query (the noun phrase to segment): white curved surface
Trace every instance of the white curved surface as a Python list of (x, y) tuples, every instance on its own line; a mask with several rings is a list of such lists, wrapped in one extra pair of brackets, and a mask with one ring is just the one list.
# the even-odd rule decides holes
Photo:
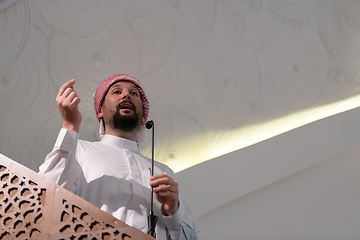
[[(216, 236), (215, 215), (219, 218), (230, 239), (236, 239), (241, 225), (244, 238), (291, 239), (323, 238), (336, 239), (343, 233), (345, 239), (359, 238), (360, 234), (352, 224), (360, 219), (350, 213), (357, 206), (358, 192), (340, 186), (352, 186), (359, 180), (353, 171), (359, 166), (356, 158), (358, 142), (357, 120), (358, 110), (342, 113), (286, 133), (285, 132), (309, 123), (359, 106), (360, 87), (359, 16), (360, 2), (355, 0), (308, 0), (236, 1), (232, 0), (168, 1), (157, 0), (153, 1), (110, 0), (68, 1), (47, 0), (43, 1), (0, 1), (0, 152), (36, 171), (47, 153), (51, 151), (61, 124), (54, 100), (60, 86), (73, 77), (77, 80), (75, 88), (82, 100), (79, 107), (83, 117), (80, 138), (92, 141), (98, 139), (98, 125), (93, 109), (92, 94), (99, 83), (109, 75), (120, 72), (129, 73), (142, 81), (151, 103), (150, 119), (156, 122), (156, 145), (155, 158), (178, 171), (182, 189), (201, 221), (205, 240)], [(328, 190), (316, 190), (325, 187), (322, 178), (334, 189), (334, 199)], [(284, 210), (276, 220), (271, 221), (274, 213), (279, 212), (282, 206)], [(149, 144), (142, 152), (150, 157), (151, 151)], [(308, 204), (302, 195), (313, 195)], [(339, 173), (338, 178), (331, 179), (331, 172)], [(300, 191), (288, 195), (293, 186)], [(319, 209), (311, 213), (305, 214), (307, 209)], [(216, 169), (222, 169), (218, 173), (221, 178), (217, 180)], [(325, 214), (328, 207), (332, 209), (329, 216)], [(213, 197), (215, 189), (221, 196)], [(315, 222), (324, 224), (317, 229)], [(281, 226), (286, 230), (280, 235)]]

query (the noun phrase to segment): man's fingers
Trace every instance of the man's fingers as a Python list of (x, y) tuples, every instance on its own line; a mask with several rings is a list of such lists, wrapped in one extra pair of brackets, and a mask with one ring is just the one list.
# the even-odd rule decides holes
[(76, 94), (76, 98), (75, 96), (71, 102), (72, 105), (78, 105), (81, 101), (81, 100)]
[(159, 174), (158, 174), (150, 177), (150, 180), (154, 180), (162, 178), (171, 178), (169, 176), (163, 173)]
[(69, 88), (73, 88), (73, 86), (75, 83), (75, 79), (71, 79), (73, 80), (70, 80), (60, 87), (60, 89), (58, 93), (58, 97), (63, 95), (65, 91)]
[(166, 198), (162, 200), (168, 199), (166, 200), (172, 200), (170, 199), (177, 200), (178, 198), (178, 193), (169, 191), (162, 191), (160, 192), (154, 192), (155, 196), (159, 196), (157, 198), (159, 200), (159, 202), (163, 203), (161, 199), (158, 198), (159, 197), (164, 198)]
[(162, 197), (169, 197), (175, 199), (179, 198), (178, 197), (176, 193), (170, 192), (158, 192), (160, 193), (155, 193)]
[(154, 180), (150, 182), (150, 186), (154, 187), (162, 184), (166, 184), (167, 185), (173, 183), (171, 182), (175, 182), (170, 180), (171, 179), (156, 179), (158, 180)]
[(63, 106), (64, 107), (69, 107), (69, 106), (80, 102), (80, 98), (78, 96), (75, 91), (74, 92), (71, 88), (67, 88), (61, 97), (60, 95), (56, 100), (59, 107)]
[(68, 98), (70, 95), (71, 94), (75, 93), (76, 95), (76, 92), (72, 89), (74, 88), (67, 88), (60, 97), (64, 98)]
[(153, 187), (153, 191), (156, 192), (165, 192), (169, 191), (171, 192), (178, 193), (178, 183), (173, 179), (172, 178), (165, 175), (166, 176), (155, 180), (150, 181), (150, 186)]
[[(65, 98), (65, 103), (67, 103), (71, 106), (72, 106), (76, 105), (77, 106), (80, 101), (80, 99), (76, 93), (75, 91), (71, 91)], [(65, 92), (66, 94), (66, 91)]]
[(176, 187), (172, 185), (161, 185), (159, 186), (158, 186), (154, 188), (153, 187), (153, 191), (158, 193), (163, 192), (168, 192), (177, 193), (178, 191), (177, 187)]
[(155, 187), (159, 185), (177, 185), (177, 184), (174, 179), (164, 174), (161, 174), (153, 176), (150, 179), (150, 186)]

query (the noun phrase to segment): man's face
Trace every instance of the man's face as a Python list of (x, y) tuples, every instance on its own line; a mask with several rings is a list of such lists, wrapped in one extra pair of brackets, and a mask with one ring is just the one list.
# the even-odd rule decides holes
[(130, 82), (124, 81), (120, 81), (113, 84), (109, 89), (106, 95), (102, 106), (101, 111), (98, 115), (98, 117), (102, 117), (105, 124), (106, 128), (116, 129), (128, 132), (131, 132), (138, 128), (141, 122), (143, 115), (143, 107), (140, 93), (136, 86)]

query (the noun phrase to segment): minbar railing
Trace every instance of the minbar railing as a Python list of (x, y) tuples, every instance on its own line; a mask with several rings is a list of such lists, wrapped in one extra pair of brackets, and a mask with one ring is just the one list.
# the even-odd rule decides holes
[(74, 194), (46, 179), (42, 176), (20, 164), (0, 154), (0, 240), (16, 239), (61, 240), (128, 240), (135, 239), (148, 240), (155, 239), (137, 229), (129, 226)]

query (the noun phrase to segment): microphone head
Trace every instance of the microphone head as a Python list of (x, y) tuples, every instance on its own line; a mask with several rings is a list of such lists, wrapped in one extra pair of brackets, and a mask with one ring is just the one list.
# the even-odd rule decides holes
[(154, 123), (151, 119), (150, 121), (147, 121), (145, 126), (146, 126), (147, 129), (151, 129), (153, 127)]

